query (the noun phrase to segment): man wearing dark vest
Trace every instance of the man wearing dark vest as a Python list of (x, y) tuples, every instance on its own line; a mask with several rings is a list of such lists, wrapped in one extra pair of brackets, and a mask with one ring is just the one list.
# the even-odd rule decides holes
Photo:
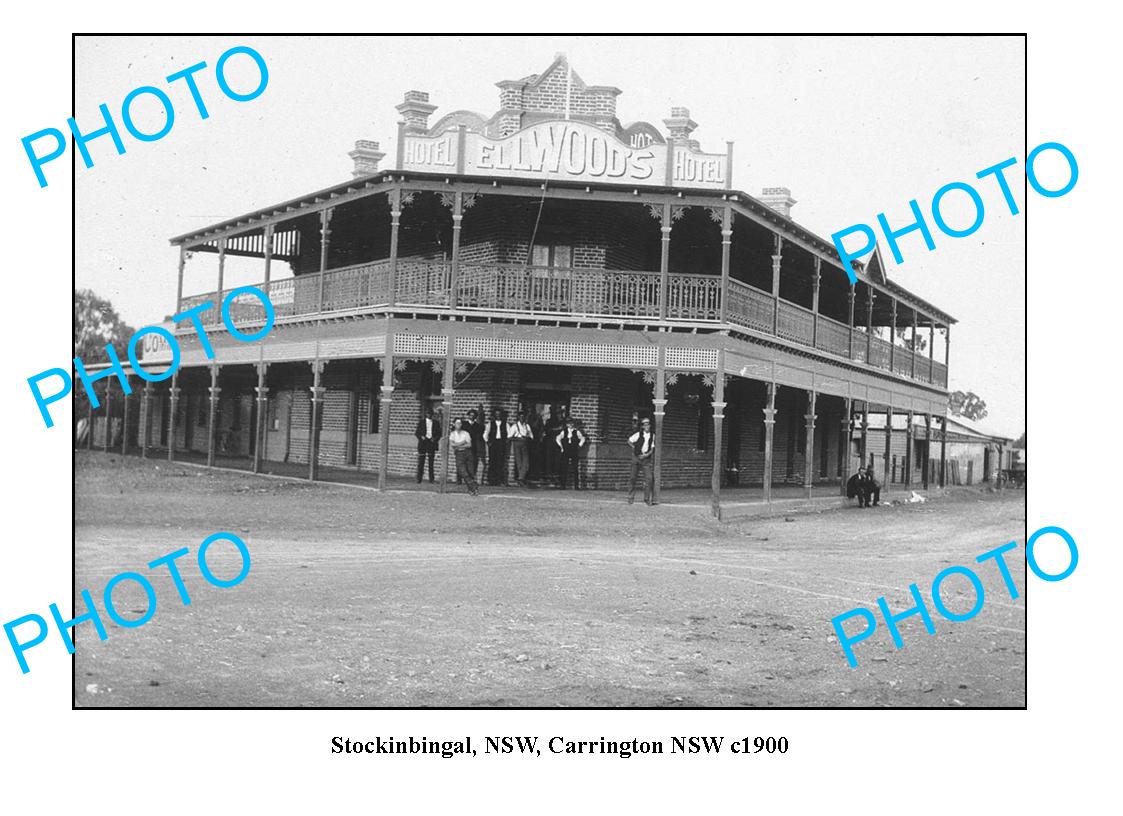
[[(481, 483), (483, 481), (478, 471), (478, 465), (486, 460), (486, 445), (483, 438), (485, 429), (484, 423), (480, 418), (480, 413), (474, 409), (467, 411), (467, 419), (462, 424), (462, 429), (469, 433), (472, 443), (468, 456), (468, 468), (476, 480)], [(459, 483), (459, 473), (457, 479)]]
[(632, 451), (628, 501), (629, 505), (633, 503), (637, 479), (642, 473), (645, 504), (651, 506), (654, 502), (654, 472), (653, 468), (654, 446), (654, 434), (651, 427), (651, 420), (645, 417), (641, 422), (640, 428), (627, 439)]
[(578, 470), (581, 449), (586, 445), (586, 437), (576, 426), (573, 418), (566, 418), (564, 430), (556, 437), (557, 444), (561, 452), (561, 462), (559, 470), (560, 488), (564, 490), (567, 486), (567, 479), (571, 474), (575, 491), (580, 489)]
[(859, 497), (860, 501), (866, 507), (870, 507), (872, 497), (872, 506), (878, 506), (880, 498), (880, 486), (873, 475), (872, 468), (867, 468), (859, 482)]
[(421, 483), (423, 477), (425, 462), (428, 461), (429, 482), (434, 483), (434, 460), (441, 436), (441, 427), (440, 422), (433, 418), (432, 409), (426, 408), (416, 427), (415, 434), (418, 440), (417, 449), (418, 456), (416, 482)]
[(507, 470), (507, 454), (508, 434), (506, 418), (506, 412), (493, 408), (484, 436), (487, 443), (488, 455), (488, 481), (490, 485), (507, 485), (508, 481)]

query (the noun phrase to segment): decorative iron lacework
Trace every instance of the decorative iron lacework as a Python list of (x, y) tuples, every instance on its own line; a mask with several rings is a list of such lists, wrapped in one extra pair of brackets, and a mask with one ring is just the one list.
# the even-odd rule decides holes
[(394, 336), (394, 355), (444, 356), (447, 351), (447, 337), (430, 335), (406, 334), (399, 334)]
[(653, 366), (657, 364), (657, 351), (656, 347), (625, 346), (613, 344), (574, 343), (520, 340), (497, 338), (457, 338), (455, 346), (455, 356), (473, 359), (498, 359), (515, 361), (569, 364), (584, 364), (623, 367)]
[(718, 352), (714, 349), (701, 349), (678, 347), (668, 347), (665, 351), (665, 363), (668, 368), (674, 368), (694, 370), (703, 369), (715, 369), (717, 365)]

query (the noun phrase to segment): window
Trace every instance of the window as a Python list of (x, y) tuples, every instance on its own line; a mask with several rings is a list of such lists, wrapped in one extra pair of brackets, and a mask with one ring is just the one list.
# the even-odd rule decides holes
[(368, 433), (376, 435), (379, 431), (381, 407), (380, 400), (380, 378), (374, 378), (372, 382), (368, 404)]
[(558, 267), (567, 268), (572, 266), (572, 247), (564, 244), (535, 244), (532, 249), (531, 264), (536, 267)]

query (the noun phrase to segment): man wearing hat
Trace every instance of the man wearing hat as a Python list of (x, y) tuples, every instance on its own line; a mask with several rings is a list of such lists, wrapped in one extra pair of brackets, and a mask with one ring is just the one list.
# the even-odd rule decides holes
[(865, 507), (870, 507), (872, 498), (872, 506), (878, 506), (880, 498), (880, 486), (874, 477), (872, 468), (867, 468), (861, 473), (863, 474), (859, 482), (859, 495), (860, 503), (863, 503)]
[(650, 418), (644, 417), (641, 422), (639, 428), (627, 439), (632, 451), (628, 503), (633, 504), (637, 479), (642, 473), (645, 504), (651, 506), (654, 502), (654, 472), (653, 468), (654, 456), (654, 433), (652, 429)]
[(520, 487), (527, 487), (527, 482), (530, 465), (530, 443), (533, 438), (530, 426), (526, 420), (526, 414), (525, 410), (520, 410), (515, 419), (507, 422), (507, 433), (514, 461), (516, 481)]
[(576, 426), (574, 420), (570, 417), (566, 417), (564, 429), (556, 438), (557, 444), (561, 451), (561, 465), (559, 470), (560, 488), (564, 490), (567, 486), (567, 476), (572, 475), (574, 490), (580, 489), (578, 474), (578, 467), (581, 450), (587, 442), (586, 437)]

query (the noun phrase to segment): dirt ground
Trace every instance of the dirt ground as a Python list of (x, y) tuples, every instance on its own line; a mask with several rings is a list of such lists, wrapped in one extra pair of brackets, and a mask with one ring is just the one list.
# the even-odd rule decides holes
[[(1023, 706), (1025, 702), (1025, 556), (1008, 558), (1021, 598), (1011, 600), (994, 565), (977, 568), (987, 590), (984, 609), (971, 621), (953, 623), (939, 616), (929, 602), (938, 634), (928, 635), (916, 615), (901, 623), (905, 647), (897, 651), (884, 624), (855, 648), (859, 668), (850, 669), (834, 636), (830, 618), (884, 596), (893, 612), (912, 607), (907, 584), (916, 582), (927, 599), (936, 573), (1014, 539), (1024, 545), (1025, 493), (964, 490), (923, 503), (862, 510), (844, 507), (717, 523), (703, 507), (625, 505), (622, 494), (552, 495), (548, 492), (484, 496), (374, 491), (290, 481), (79, 451), (76, 466), (76, 589), (89, 588), (99, 605), (106, 581), (126, 569), (149, 574), (146, 563), (184, 546), (192, 552), (178, 562), (193, 604), (183, 606), (165, 567), (150, 572), (158, 599), (156, 615), (141, 628), (123, 629), (106, 620), (109, 638), (100, 642), (89, 623), (78, 627), (75, 661), (76, 706)], [(195, 558), (202, 539), (220, 529), (240, 534), (252, 554), (252, 572), (238, 587), (218, 588), (202, 579)], [(139, 617), (146, 607), (143, 591), (127, 581), (114, 591), (115, 606), (127, 617)], [(219, 577), (234, 577), (240, 563), (232, 547), (217, 543), (207, 559)], [(964, 579), (944, 584), (945, 603), (961, 613), (975, 598)]]

